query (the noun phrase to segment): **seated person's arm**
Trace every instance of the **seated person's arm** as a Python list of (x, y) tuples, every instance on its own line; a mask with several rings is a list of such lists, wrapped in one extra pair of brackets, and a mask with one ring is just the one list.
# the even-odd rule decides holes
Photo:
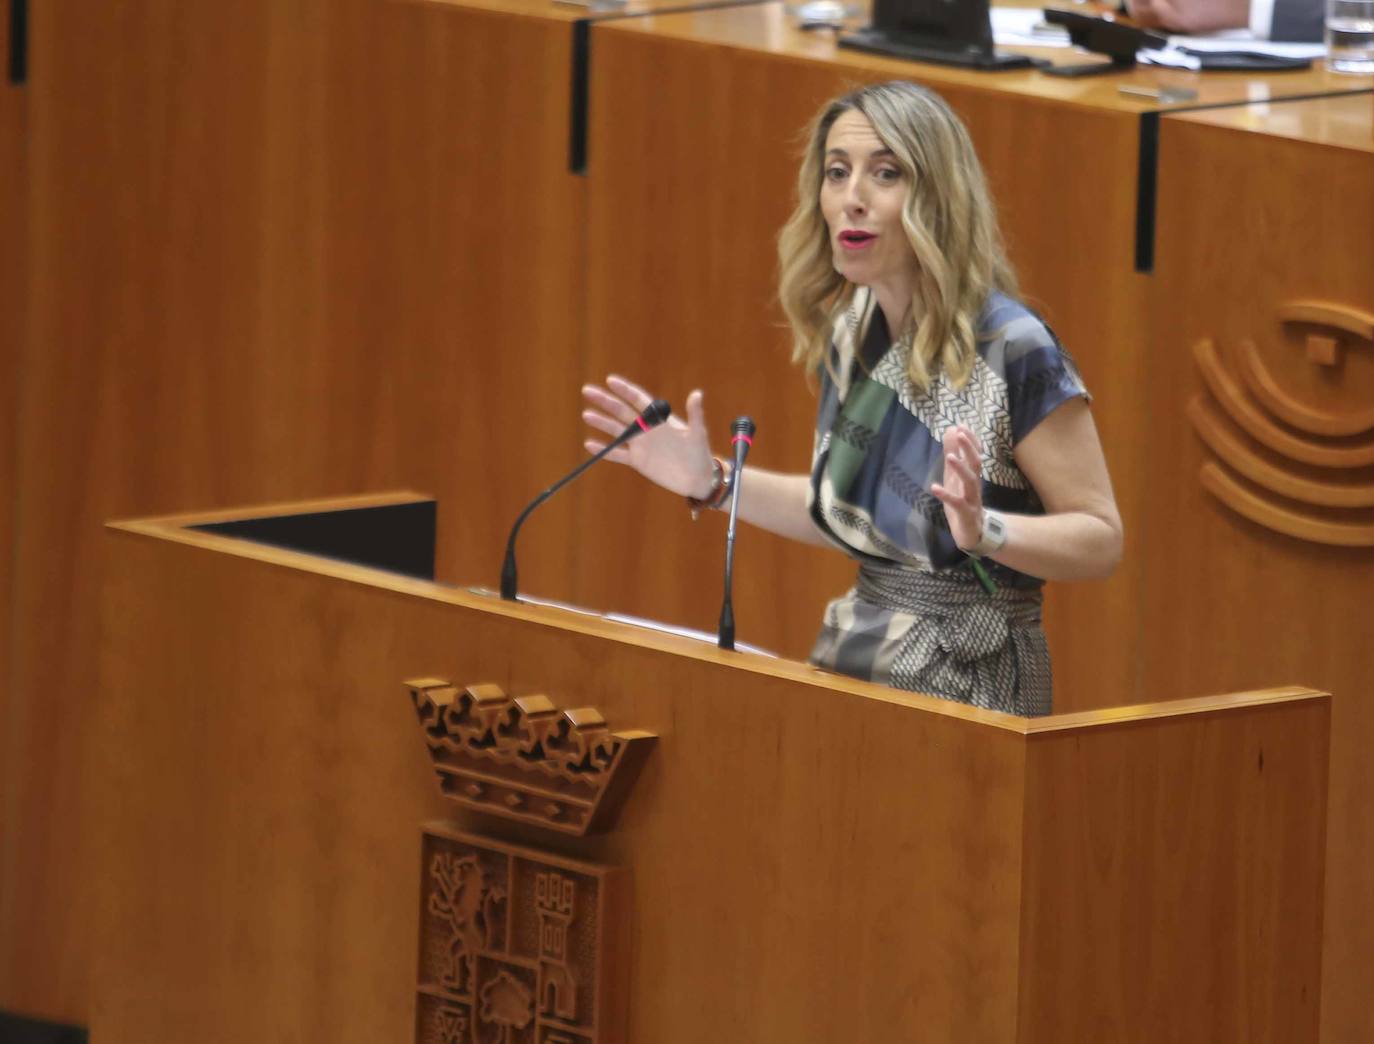
[(1295, 42), (1320, 42), (1323, 34), (1323, 0), (1127, 0), (1128, 13), (1139, 25), (1179, 33), (1200, 35), (1226, 29), (1249, 28), (1257, 38)]

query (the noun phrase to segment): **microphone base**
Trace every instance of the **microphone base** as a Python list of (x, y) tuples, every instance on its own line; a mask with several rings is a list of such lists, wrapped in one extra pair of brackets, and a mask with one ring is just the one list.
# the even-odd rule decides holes
[(517, 601), (517, 570), (513, 554), (508, 554), (502, 566), (500, 586), (500, 596), (503, 601)]
[(722, 609), (718, 632), (718, 647), (725, 650), (735, 651), (735, 624), (732, 605), (727, 601)]

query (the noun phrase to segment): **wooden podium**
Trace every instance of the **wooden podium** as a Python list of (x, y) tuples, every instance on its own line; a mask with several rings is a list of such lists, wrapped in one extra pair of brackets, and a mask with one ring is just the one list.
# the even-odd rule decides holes
[[(1326, 695), (1296, 687), (1025, 720), (851, 681), (792, 662), (738, 652), (565, 609), (513, 603), (432, 581), (435, 504), (422, 496), (392, 495), (110, 525), (98, 691), (49, 696), (82, 702), (91, 719), (95, 841), (91, 1036), (103, 1044), (317, 1040), (601, 1044), (1191, 1041), (1298, 1044), (1317, 1040), (1329, 713)], [(540, 825), (574, 786), (558, 775), (606, 769), (626, 736), (638, 737), (639, 766), (619, 780), (618, 807), (582, 833)], [(443, 750), (472, 763), (442, 770)], [(585, 897), (599, 887), (594, 925)]]

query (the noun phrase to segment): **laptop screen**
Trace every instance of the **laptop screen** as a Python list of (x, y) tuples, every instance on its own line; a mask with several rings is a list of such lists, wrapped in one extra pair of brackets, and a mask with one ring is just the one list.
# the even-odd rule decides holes
[(872, 26), (876, 30), (918, 39), (924, 45), (955, 51), (977, 50), (990, 52), (993, 46), (988, 0), (874, 0)]

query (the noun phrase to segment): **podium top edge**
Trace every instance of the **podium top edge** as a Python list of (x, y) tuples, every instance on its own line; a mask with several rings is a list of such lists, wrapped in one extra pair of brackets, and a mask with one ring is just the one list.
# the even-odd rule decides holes
[(1092, 728), (1119, 726), (1201, 714), (1228, 712), (1309, 701), (1329, 701), (1329, 693), (1299, 685), (1133, 704), (1029, 718), (983, 709), (929, 695), (901, 691), (829, 673), (803, 662), (722, 650), (690, 639), (606, 618), (601, 614), (523, 602), (507, 602), (454, 585), (410, 577), (380, 569), (222, 536), (193, 528), (231, 521), (434, 502), (434, 497), (409, 490), (311, 500), (106, 522), (107, 530), (249, 559), (284, 568), (309, 571), (334, 579), (452, 604), (459, 608), (521, 619), (535, 625), (589, 633), (617, 642), (712, 661), (751, 673), (773, 674), (791, 681), (915, 709), (1030, 738)]
[(366, 494), (356, 494), (333, 497), (271, 503), (146, 517), (110, 519), (104, 523), (107, 528), (147, 533), (152, 528), (184, 528), (238, 521), (246, 521), (287, 516), (434, 502), (436, 498), (431, 494), (408, 490)]

